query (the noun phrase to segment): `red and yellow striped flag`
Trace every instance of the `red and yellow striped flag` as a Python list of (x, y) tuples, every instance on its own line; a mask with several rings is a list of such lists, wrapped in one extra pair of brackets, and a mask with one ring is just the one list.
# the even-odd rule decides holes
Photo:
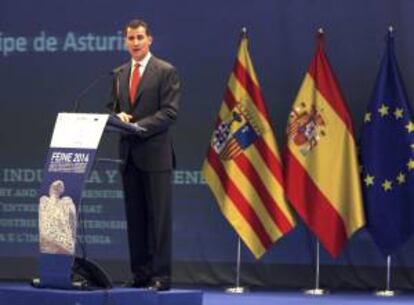
[(284, 154), (286, 191), (288, 199), (307, 225), (333, 257), (337, 257), (352, 234), (364, 225), (365, 220), (362, 199), (355, 142), (353, 134), (353, 127), (349, 113), (332, 70), (323, 49), (323, 34), (319, 33), (316, 53), (309, 67), (294, 103), (290, 115), (287, 130), (287, 147)]
[(203, 168), (203, 174), (217, 201), (221, 211), (256, 258), (261, 256), (271, 247), (272, 243), (292, 229), (295, 223), (291, 210), (284, 197), (283, 176), (279, 153), (259, 84), (249, 55), (247, 35), (243, 34), (240, 43), (237, 58), (232, 72), (230, 76)]

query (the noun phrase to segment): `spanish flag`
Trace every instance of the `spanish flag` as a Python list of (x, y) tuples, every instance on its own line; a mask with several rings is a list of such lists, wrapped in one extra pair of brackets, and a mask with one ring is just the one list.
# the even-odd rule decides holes
[(323, 32), (318, 33), (316, 53), (312, 60), (293, 105), (288, 121), (287, 132), (287, 146), (284, 154), (286, 191), (288, 199), (306, 224), (313, 232), (328, 252), (334, 257), (338, 256), (353, 233), (363, 226), (365, 221), (364, 214), (357, 156), (352, 124), (348, 109), (342, 96), (339, 87), (324, 51), (323, 40)]
[(237, 58), (227, 86), (203, 167), (203, 173), (207, 183), (212, 191), (223, 214), (256, 258), (260, 258), (271, 246), (274, 242), (292, 229), (296, 225), (289, 206), (285, 201), (282, 170), (278, 149), (260, 87), (249, 53), (247, 35), (243, 32), (240, 42)]

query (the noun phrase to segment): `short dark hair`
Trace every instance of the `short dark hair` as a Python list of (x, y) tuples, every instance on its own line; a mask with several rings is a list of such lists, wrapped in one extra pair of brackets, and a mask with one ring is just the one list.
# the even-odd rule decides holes
[(151, 33), (150, 29), (147, 23), (144, 21), (140, 19), (134, 19), (129, 22), (129, 23), (125, 25), (123, 31), (123, 32), (126, 37), (128, 28), (136, 29), (140, 27), (143, 27), (145, 30), (147, 36), (152, 36)]

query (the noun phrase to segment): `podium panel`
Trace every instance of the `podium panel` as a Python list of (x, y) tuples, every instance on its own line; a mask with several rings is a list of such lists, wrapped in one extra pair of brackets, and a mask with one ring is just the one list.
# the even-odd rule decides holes
[(43, 179), (39, 194), (39, 245), (40, 255), (38, 268), (40, 281), (39, 286), (46, 287), (68, 289), (72, 288), (72, 269), (76, 250), (78, 219), (78, 213), (84, 182), (88, 176), (92, 167), (98, 145), (108, 120), (109, 115), (103, 114), (89, 114), (59, 113), (56, 121), (50, 146), (45, 163)]

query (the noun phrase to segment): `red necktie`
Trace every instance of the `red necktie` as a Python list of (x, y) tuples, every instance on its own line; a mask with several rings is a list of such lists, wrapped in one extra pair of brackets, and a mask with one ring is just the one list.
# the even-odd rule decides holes
[(129, 92), (130, 96), (130, 102), (132, 106), (135, 104), (136, 100), (136, 96), (140, 81), (140, 73), (139, 68), (140, 64), (138, 63), (137, 62), (134, 66), (134, 70), (132, 74), (132, 80), (131, 80)]

